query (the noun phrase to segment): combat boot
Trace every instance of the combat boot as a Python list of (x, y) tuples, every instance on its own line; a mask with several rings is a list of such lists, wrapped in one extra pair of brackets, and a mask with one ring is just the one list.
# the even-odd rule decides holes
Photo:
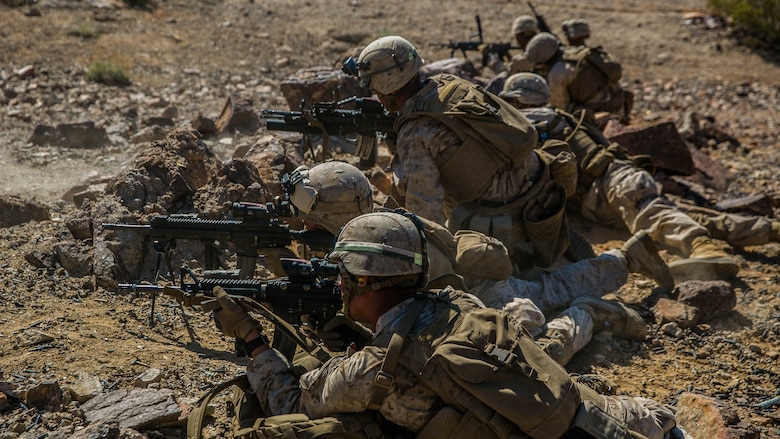
[(558, 329), (552, 328), (548, 328), (545, 332), (536, 339), (536, 343), (552, 358), (563, 367), (570, 361), (574, 354), (573, 346), (573, 342), (568, 336)]
[(593, 321), (593, 334), (604, 331), (610, 331), (615, 337), (627, 339), (642, 340), (647, 336), (647, 325), (640, 315), (635, 311), (618, 302), (609, 301), (591, 296), (580, 296), (572, 302), (571, 307), (577, 307), (584, 310), (589, 313)]
[(663, 260), (658, 253), (658, 249), (655, 243), (646, 231), (640, 231), (630, 238), (622, 247), (621, 251), (627, 259), (629, 272), (641, 274), (651, 278), (656, 282), (659, 287), (667, 291), (671, 291), (674, 287), (674, 279), (669, 267)]
[(726, 253), (715, 245), (709, 237), (705, 236), (701, 236), (693, 239), (691, 255), (688, 258), (670, 263), (669, 266), (676, 281), (679, 282), (690, 280), (725, 280), (737, 275), (739, 271), (739, 267), (736, 261)]

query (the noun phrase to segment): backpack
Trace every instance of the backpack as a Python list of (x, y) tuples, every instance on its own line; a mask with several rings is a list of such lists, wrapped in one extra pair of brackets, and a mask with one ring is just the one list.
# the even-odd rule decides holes
[[(413, 305), (391, 340), (380, 375), (392, 377), (396, 363), (417, 372), (422, 383), (429, 387), (441, 397), (445, 405), (418, 434), (417, 439), (438, 438), (579, 438), (620, 439), (632, 437), (625, 425), (605, 412), (606, 399), (589, 388), (573, 381), (565, 369), (543, 352), (524, 328), (511, 322), (504, 311), (487, 308), (478, 308), (461, 312), (457, 304), (457, 294), (451, 295), (444, 289), (434, 300), (452, 301), (441, 315), (450, 317), (451, 331), (432, 342), (429, 333), (410, 341), (407, 336), (422, 307)], [(373, 402), (378, 407), (388, 387), (375, 387)], [(417, 358), (422, 351), (430, 354), (427, 359)], [(411, 354), (401, 355), (402, 347)], [(427, 300), (419, 297), (417, 303)]]
[(463, 143), (447, 158), (443, 154), (436, 158), (442, 184), (450, 196), (459, 203), (465, 203), (479, 198), (496, 173), (512, 163), (520, 163), (527, 159), (536, 145), (536, 132), (524, 116), (516, 109), (504, 101), (475, 84), (450, 74), (439, 74), (431, 77), (437, 84), (437, 88), (419, 99), (412, 109), (404, 113), (396, 120), (395, 129), (398, 133), (405, 120), (421, 116), (430, 117), (443, 124), (453, 131)]
[(575, 64), (577, 73), (574, 80), (567, 88), (573, 102), (587, 102), (610, 84), (619, 81), (622, 76), (622, 66), (617, 62), (604, 50), (600, 47), (591, 48), (586, 46), (575, 46), (565, 48), (563, 55), (563, 61)]

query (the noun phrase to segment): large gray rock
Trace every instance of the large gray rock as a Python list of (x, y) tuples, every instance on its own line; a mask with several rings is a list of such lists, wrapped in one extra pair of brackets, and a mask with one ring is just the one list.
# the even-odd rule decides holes
[(121, 389), (99, 395), (84, 403), (81, 407), (87, 421), (91, 423), (106, 420), (116, 421), (119, 426), (138, 430), (155, 428), (179, 424), (183, 421), (179, 419), (182, 411), (177, 402), (173, 391), (169, 389)]
[(49, 211), (46, 206), (38, 202), (25, 200), (16, 196), (4, 195), (0, 195), (0, 227), (8, 227), (32, 221), (42, 221), (50, 219)]
[(78, 401), (79, 403), (83, 403), (95, 397), (103, 392), (103, 384), (99, 378), (84, 372), (79, 372), (77, 381), (68, 388), (72, 400)]
[(64, 241), (55, 245), (55, 253), (60, 264), (68, 273), (71, 277), (80, 277), (87, 276), (92, 274), (92, 247), (84, 244), (78, 241)]

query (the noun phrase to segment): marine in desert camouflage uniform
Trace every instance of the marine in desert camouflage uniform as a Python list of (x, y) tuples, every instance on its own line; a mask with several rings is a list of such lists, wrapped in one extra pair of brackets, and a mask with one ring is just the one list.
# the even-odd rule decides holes
[(590, 31), (589, 24), (584, 19), (576, 18), (565, 20), (561, 23), (563, 32), (567, 40), (569, 46), (582, 46), (586, 45), (585, 40), (590, 37)]
[(525, 54), (525, 48), (532, 37), (539, 33), (538, 23), (535, 17), (528, 15), (521, 15), (514, 20), (511, 31), (521, 52), (514, 55), (510, 61), (508, 71), (509, 75), (521, 72), (532, 71), (533, 65), (527, 58)]
[[(221, 289), (215, 289), (220, 308), (213, 313), (225, 335), (241, 338), (253, 347), (247, 373), (254, 395), (258, 398), (265, 416), (302, 412), (314, 419), (338, 413), (357, 413), (376, 408), (383, 419), (423, 437), (442, 437), (441, 432), (426, 430), (426, 425), (447, 407), (452, 411), (439, 394), (423, 382), (417, 369), (422, 349), (432, 349), (457, 327), (440, 322), (454, 322), (451, 318), (442, 320), (442, 316), (464, 316), (483, 306), (474, 296), (446, 288), (436, 295), (416, 293), (425, 282), (425, 248), (422, 230), (412, 217), (395, 213), (383, 212), (364, 215), (349, 222), (340, 233), (331, 260), (340, 264), (345, 315), (370, 327), (375, 335), (369, 344), (358, 351), (350, 350), (299, 377), (295, 375), (291, 364), (264, 341), (260, 324)], [(580, 401), (590, 401), (591, 409), (581, 402), (577, 413), (583, 410), (592, 415), (610, 415), (613, 423), (651, 439), (688, 437), (675, 424), (673, 411), (649, 399), (620, 396), (602, 396), (577, 384), (572, 385)], [(559, 379), (567, 373), (551, 362), (546, 362), (544, 371)], [(565, 418), (559, 415), (554, 428), (565, 431), (573, 421), (572, 413)], [(530, 407), (547, 403), (545, 395), (535, 395), (536, 399), (517, 401)], [(399, 345), (393, 341), (397, 333), (406, 334)], [(397, 364), (388, 377), (386, 372), (389, 363)], [(447, 424), (451, 429), (459, 420), (448, 418)], [(470, 426), (484, 421), (472, 418)], [(511, 421), (519, 425), (524, 423), (517, 419)], [(485, 425), (480, 431), (491, 432)], [(394, 355), (389, 359), (391, 348)]]
[(407, 209), (448, 228), (453, 232), (462, 229), (476, 230), (497, 238), (507, 246), (514, 263), (521, 267), (550, 266), (568, 249), (568, 228), (563, 207), (565, 203), (565, 186), (552, 178), (551, 166), (552, 160), (573, 161), (571, 154), (563, 153), (555, 159), (535, 149), (537, 138), (530, 124), (518, 111), (477, 85), (451, 75), (436, 75), (422, 82), (418, 71), (423, 62), (413, 45), (401, 37), (384, 37), (368, 45), (348, 69), (359, 75), (362, 83), (372, 89), (386, 108), (400, 113), (395, 126), (397, 132), (396, 151), (391, 163), (396, 201)]
[[(474, 261), (463, 256), (464, 237), (460, 234), (452, 235), (444, 228), (423, 219), (427, 239), (429, 280), (439, 280), (464, 287), (479, 298), (489, 307), (507, 310), (510, 317), (523, 324), (553, 358), (561, 364), (566, 364), (572, 356), (591, 340), (593, 333), (608, 330), (616, 337), (642, 340), (646, 334), (646, 324), (637, 313), (621, 304), (598, 299), (625, 284), (630, 269), (657, 279), (663, 288), (671, 288), (671, 275), (649, 239), (635, 238), (621, 250), (611, 250), (597, 257), (582, 260), (557, 270), (543, 274), (540, 280), (530, 281), (508, 275), (512, 271), (497, 267), (512, 266), (503, 244), (481, 234), (478, 246), (493, 246), (488, 259), (481, 251), (476, 254), (487, 261)], [(360, 215), (374, 210), (370, 181), (359, 169), (347, 163), (334, 161), (320, 164), (310, 168), (303, 165), (283, 180), (293, 183), (287, 189), (291, 203), (295, 206), (298, 217), (309, 227), (322, 227), (335, 235), (347, 222)], [(323, 340), (334, 340), (333, 334), (319, 334)], [(548, 322), (545, 315), (556, 316)], [(460, 274), (463, 279), (453, 279)]]
[[(541, 76), (531, 73), (520, 73), (509, 78), (500, 96), (520, 109), (536, 126), (541, 136), (567, 139), (577, 159), (579, 174), (577, 194), (574, 198), (584, 218), (602, 224), (624, 225), (633, 233), (646, 229), (656, 242), (683, 255), (686, 259), (670, 264), (677, 280), (698, 279), (725, 279), (737, 275), (739, 268), (735, 260), (714, 245), (708, 230), (685, 213), (674, 203), (659, 194), (654, 178), (649, 172), (637, 166), (625, 156), (619, 145), (609, 143), (594, 126), (548, 105), (550, 93), (546, 82)], [(772, 225), (768, 222), (737, 215), (728, 215), (731, 231), (720, 227), (719, 237), (733, 237), (737, 242), (753, 234), (753, 242), (765, 241), (771, 237)], [(711, 225), (725, 219), (725, 213), (711, 219)]]
[[(628, 123), (633, 102), (633, 94), (623, 89), (619, 82), (622, 74), (622, 68), (618, 62), (600, 47), (590, 48), (583, 46), (564, 47), (553, 34), (542, 32), (532, 38), (526, 48), (525, 55), (534, 66), (533, 71), (543, 76), (548, 82), (550, 90), (550, 104), (564, 111), (571, 112), (581, 109), (587, 109), (595, 112), (605, 112), (617, 115), (623, 123)], [(591, 60), (599, 60), (598, 64)]]

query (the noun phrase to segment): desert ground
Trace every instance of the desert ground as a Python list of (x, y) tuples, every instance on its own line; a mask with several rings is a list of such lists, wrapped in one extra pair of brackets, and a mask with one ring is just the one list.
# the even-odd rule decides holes
[[(252, 96), (254, 109), (288, 108), (279, 83), (302, 68), (338, 65), (344, 53), (384, 35), (401, 34), (414, 43), (426, 61), (433, 61), (451, 56), (439, 43), (474, 39), (476, 14), (480, 14), (485, 42), (509, 42), (512, 18), (530, 12), (525, 2), (490, 0), (477, 3), (468, 1), (292, 0), (157, 1), (135, 9), (118, 0), (45, 0), (27, 3), (0, 0), (0, 197), (16, 197), (46, 207), (51, 218), (0, 228), (0, 391), (12, 396), (0, 400), (0, 438), (70, 437), (88, 424), (68, 390), (84, 376), (97, 377), (104, 392), (133, 387), (140, 374), (158, 369), (160, 379), (151, 387), (172, 390), (180, 404), (188, 405), (214, 385), (242, 372), (247, 360), (234, 356), (232, 343), (219, 333), (205, 313), (186, 310), (196, 338), (192, 339), (174, 302), (158, 301), (154, 327), (149, 326), (150, 300), (103, 287), (90, 275), (74, 276), (58, 264), (38, 269), (29, 262), (30, 254), (51, 253), (56, 243), (75, 240), (66, 227), (67, 219), (81, 210), (72, 201), (73, 190), (104, 181), (127, 169), (150, 143), (131, 140), (151, 118), (160, 116), (166, 108), (177, 127), (201, 115), (216, 120), (226, 99), (236, 92)], [(772, 219), (780, 206), (780, 125), (780, 53), (755, 50), (740, 44), (739, 34), (723, 20), (683, 20), (687, 13), (698, 12), (708, 18), (704, 0), (619, 1), (545, 0), (534, 5), (557, 33), (564, 18), (581, 17), (590, 22), (593, 45), (603, 45), (624, 64), (623, 84), (637, 95), (631, 124), (640, 126), (666, 120), (680, 123), (688, 112), (708, 116), (716, 133), (699, 149), (724, 168), (727, 187), (719, 192), (705, 186), (699, 193), (711, 204), (758, 194), (769, 200)], [(717, 242), (740, 262), (740, 276), (730, 282), (737, 296), (736, 307), (728, 314), (673, 334), (661, 330), (650, 309), (658, 297), (648, 280), (635, 275), (612, 296), (639, 310), (653, 330), (645, 342), (627, 342), (602, 333), (567, 366), (572, 373), (597, 373), (617, 383), (617, 393), (639, 395), (677, 406), (681, 394), (695, 393), (726, 403), (741, 421), (744, 437), (780, 438), (780, 405), (758, 406), (778, 396), (780, 345), (780, 243), (738, 248)], [(109, 141), (94, 147), (42, 146), (29, 141), (36, 127), (89, 121), (106, 130)], [(228, 162), (237, 149), (269, 134), (263, 126), (254, 133), (226, 132), (205, 136), (203, 140), (221, 162)], [(67, 396), (58, 407), (39, 408), (22, 405), (15, 392), (45, 382), (56, 382)], [(592, 241), (597, 252), (619, 247), (629, 233), (575, 220), (572, 225)], [(107, 86), (87, 81), (85, 72), (94, 61), (108, 61), (122, 67), (132, 81), (128, 86)], [(181, 425), (140, 430), (148, 438), (185, 438)], [(219, 408), (206, 436), (221, 437), (226, 432)], [(685, 426), (697, 439), (709, 437), (691, 421)], [(665, 251), (661, 254), (670, 261), (677, 256)]]

